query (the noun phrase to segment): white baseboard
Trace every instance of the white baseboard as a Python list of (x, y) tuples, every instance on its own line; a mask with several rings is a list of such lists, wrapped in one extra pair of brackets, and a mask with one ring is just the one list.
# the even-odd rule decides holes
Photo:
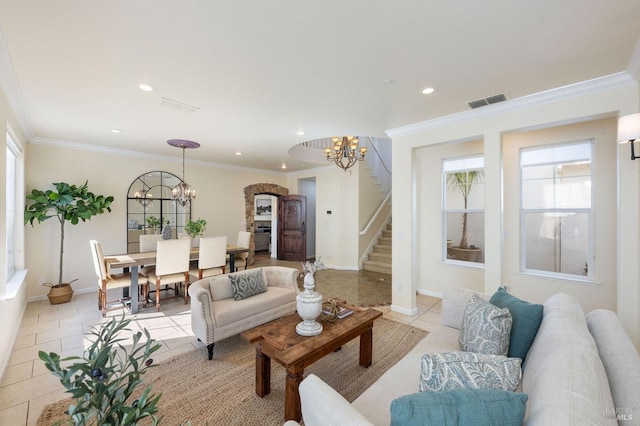
[(443, 293), (441, 292), (436, 292), (427, 290), (419, 289), (417, 291), (419, 294), (433, 297), (441, 299), (443, 298)]
[(413, 309), (407, 309), (393, 304), (390, 306), (390, 310), (404, 315), (411, 316), (416, 316), (418, 312), (417, 307), (411, 308)]

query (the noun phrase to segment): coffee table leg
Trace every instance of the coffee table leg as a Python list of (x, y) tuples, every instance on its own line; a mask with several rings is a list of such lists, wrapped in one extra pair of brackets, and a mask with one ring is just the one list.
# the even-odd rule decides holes
[(373, 337), (372, 329), (371, 327), (360, 336), (360, 344), (359, 365), (367, 368), (372, 365), (372, 345)]
[(300, 421), (302, 417), (301, 410), (301, 405), (299, 393), (299, 386), (303, 378), (303, 369), (298, 370), (294, 367), (287, 370), (286, 374), (285, 395), (285, 421), (290, 420)]
[(271, 370), (270, 365), (270, 357), (262, 353), (260, 345), (256, 345), (256, 394), (261, 397), (263, 397), (270, 393), (270, 374)]

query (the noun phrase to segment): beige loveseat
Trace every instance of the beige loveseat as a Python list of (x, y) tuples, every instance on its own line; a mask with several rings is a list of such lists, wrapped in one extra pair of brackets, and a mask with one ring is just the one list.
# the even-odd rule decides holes
[[(586, 317), (577, 299), (565, 294), (555, 294), (544, 303), (543, 319), (522, 367), (522, 377), (517, 391), (528, 395), (524, 420), (524, 425), (617, 425), (640, 425), (640, 359), (637, 351), (624, 331), (615, 313), (605, 310), (592, 311)], [(458, 337), (465, 305), (474, 292), (461, 289), (449, 289), (444, 292), (442, 307), (442, 324), (433, 331), (402, 359), (386, 372), (351, 404), (314, 374), (307, 377), (300, 384), (301, 407), (305, 426), (333, 425), (390, 425), (390, 403), (397, 398), (418, 392), (422, 354), (436, 352), (459, 351)], [(285, 425), (296, 425), (292, 420)], [(481, 295), (487, 301), (489, 296)]]
[[(294, 268), (275, 266), (268, 266), (260, 268), (251, 269), (229, 274), (216, 276), (196, 281), (189, 288), (189, 294), (191, 298), (191, 327), (196, 337), (207, 345), (209, 359), (212, 359), (214, 344), (219, 341), (296, 311), (297, 279), (300, 272)], [(230, 278), (230, 274), (237, 277), (261, 272), (263, 279), (266, 284), (266, 291), (240, 300), (234, 299), (234, 292)]]

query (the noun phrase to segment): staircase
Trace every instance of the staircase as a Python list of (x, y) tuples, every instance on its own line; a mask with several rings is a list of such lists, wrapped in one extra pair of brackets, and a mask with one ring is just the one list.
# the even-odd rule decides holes
[(381, 273), (390, 274), (392, 273), (392, 225), (388, 224), (386, 229), (382, 233), (377, 242), (373, 247), (373, 251), (368, 256), (368, 260), (364, 261), (363, 266), (363, 270)]

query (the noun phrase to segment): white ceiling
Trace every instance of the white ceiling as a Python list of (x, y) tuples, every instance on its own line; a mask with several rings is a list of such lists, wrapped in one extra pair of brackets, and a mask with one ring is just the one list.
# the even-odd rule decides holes
[[(14, 70), (1, 69), (3, 87), (13, 102), (27, 137), (42, 142), (64, 142), (182, 157), (180, 151), (165, 144), (167, 139), (182, 138), (200, 142), (200, 150), (187, 152), (187, 158), (278, 171), (285, 161), (289, 171), (301, 169), (303, 163), (288, 156), (288, 149), (299, 142), (338, 135), (385, 136), (384, 131), (470, 109), (466, 102), (500, 93), (515, 98), (627, 70), (640, 35), (640, 0), (540, 0), (527, 2), (510, 0), (462, 0), (454, 1), (416, 0), (251, 0), (233, 1), (211, 0), (97, 1), (75, 0), (0, 0), (1, 54)], [(190, 114), (159, 106), (163, 96), (199, 108)], [(140, 83), (148, 83), (156, 89), (146, 93), (137, 88)], [(428, 97), (419, 92), (428, 85), (437, 89)], [(122, 129), (120, 134), (111, 133), (112, 128)]]

